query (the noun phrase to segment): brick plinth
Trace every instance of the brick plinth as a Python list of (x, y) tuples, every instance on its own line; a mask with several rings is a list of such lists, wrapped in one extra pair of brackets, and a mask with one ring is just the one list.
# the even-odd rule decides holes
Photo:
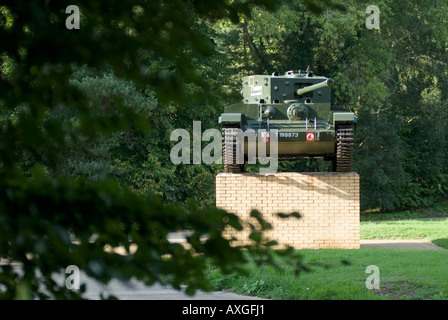
[[(271, 224), (273, 229), (266, 232), (266, 236), (282, 245), (289, 245), (297, 249), (310, 248), (337, 248), (358, 249), (360, 245), (360, 227), (359, 176), (355, 173), (298, 173), (289, 172), (264, 175), (248, 173), (239, 174), (223, 173), (216, 176), (216, 206), (236, 214), (244, 221), (250, 221), (249, 216), (252, 209), (256, 209), (262, 213), (263, 218)], [(230, 228), (225, 231), (225, 237), (235, 237), (238, 244), (248, 244), (248, 230), (237, 232)], [(284, 218), (277, 217), (276, 213), (290, 213), (295, 211), (301, 214), (300, 220), (294, 217)]]

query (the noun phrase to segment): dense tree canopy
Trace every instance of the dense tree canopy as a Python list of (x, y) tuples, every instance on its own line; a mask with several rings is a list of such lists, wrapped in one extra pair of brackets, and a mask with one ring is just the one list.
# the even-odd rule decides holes
[[(370, 13), (365, 13), (370, 2), (344, 1), (345, 10), (326, 9), (320, 14), (311, 14), (300, 1), (283, 2), (274, 13), (260, 8), (254, 8), (250, 16), (241, 15), (240, 22), (236, 24), (224, 19), (211, 25), (217, 33), (214, 39), (219, 51), (228, 59), (229, 87), (238, 88), (241, 77), (247, 74), (304, 69), (309, 67), (317, 73), (334, 78), (333, 104), (349, 108), (357, 114), (358, 120), (355, 150), (355, 170), (361, 175), (361, 204), (364, 209), (375, 208), (386, 210), (426, 206), (446, 195), (447, 163), (446, 123), (447, 111), (446, 81), (447, 47), (448, 34), (446, 28), (448, 5), (443, 1), (376, 1), (380, 14), (380, 29), (367, 29), (365, 22)], [(280, 168), (287, 170), (306, 170), (302, 161), (293, 163), (284, 163)]]
[[(234, 215), (214, 208), (210, 176), (212, 169), (201, 167), (176, 167), (169, 163), (169, 132), (199, 115), (210, 122), (217, 109), (207, 108), (218, 94), (204, 95), (206, 91), (213, 92), (214, 83), (203, 80), (206, 67), (218, 63), (211, 58), (214, 48), (206, 32), (206, 22), (226, 18), (236, 21), (240, 12), (249, 13), (253, 2), (201, 1), (122, 1), (105, 4), (98, 1), (77, 1), (81, 14), (79, 28), (66, 28), (66, 1), (20, 1), (0, 6), (1, 19), (0, 136), (0, 250), (0, 297), (5, 298), (59, 298), (78, 297), (83, 292), (70, 290), (54, 280), (53, 275), (65, 271), (66, 266), (75, 265), (92, 277), (107, 283), (112, 277), (125, 280), (133, 277), (147, 284), (157, 281), (170, 284), (176, 288), (183, 284), (187, 286), (187, 294), (199, 289), (212, 289), (202, 273), (210, 264), (226, 272), (242, 271), (241, 267), (251, 255), (258, 263), (274, 263), (272, 251), (266, 250), (274, 243), (263, 237), (262, 232), (269, 227), (257, 212), (252, 213), (254, 220), (249, 226), (254, 244), (246, 247), (248, 256), (221, 236), (225, 227), (242, 229), (241, 221)], [(167, 234), (186, 227), (194, 231), (188, 239), (190, 247), (169, 243)], [(278, 253), (290, 255), (296, 266), (300, 267), (300, 257), (288, 250)], [(121, 246), (127, 251), (125, 256), (104, 248)], [(275, 1), (263, 1), (256, 5), (274, 9)], [(20, 270), (10, 266), (11, 262), (22, 264)], [(137, 249), (134, 253), (130, 251), (131, 242)]]
[[(361, 177), (361, 203), (363, 208), (395, 209), (430, 205), (448, 192), (447, 85), (448, 4), (441, 0), (376, 1), (381, 17), (379, 29), (369, 29), (365, 26), (367, 1), (294, 0), (234, 1), (177, 0), (143, 1), (75, 1), (81, 12), (80, 28), (70, 30), (65, 27), (67, 1), (18, 1), (0, 6), (0, 247), (0, 258), (24, 263), (24, 275), (6, 267), (0, 268), (0, 296), (11, 297), (49, 296), (68, 297), (75, 293), (55, 286), (49, 275), (73, 263), (92, 276), (106, 282), (112, 277), (129, 278), (133, 276), (146, 282), (165, 281), (177, 287), (184, 282), (192, 290), (210, 288), (201, 273), (209, 262), (227, 272), (238, 270), (247, 258), (220, 236), (225, 225), (241, 229), (241, 222), (234, 215), (214, 208), (214, 178), (222, 169), (221, 165), (173, 165), (169, 159), (172, 129), (183, 128), (191, 132), (193, 121), (201, 121), (202, 129), (217, 128), (217, 120), (224, 106), (238, 101), (241, 77), (250, 74), (280, 72), (310, 68), (319, 74), (334, 78), (333, 104), (349, 108), (358, 115), (355, 151), (355, 168)], [(165, 241), (168, 232), (190, 227), (197, 232), (190, 240), (192, 251)], [(129, 247), (130, 242), (138, 243), (139, 251), (123, 256), (104, 252), (104, 245)], [(285, 161), (280, 164), (280, 170), (308, 170), (304, 161)], [(268, 252), (262, 251), (261, 261), (271, 261)], [(204, 244), (197, 239), (206, 233), (210, 240)], [(44, 276), (40, 279), (35, 277), (37, 270)], [(48, 291), (38, 290), (43, 283)], [(254, 240), (260, 230), (254, 229)]]

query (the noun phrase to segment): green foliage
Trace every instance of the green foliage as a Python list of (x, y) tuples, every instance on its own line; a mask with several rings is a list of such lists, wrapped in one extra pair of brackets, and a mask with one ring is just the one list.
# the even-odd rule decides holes
[[(381, 19), (379, 31), (365, 28), (367, 2), (322, 0), (206, 1), (124, 1), (109, 3), (80, 0), (81, 29), (68, 31), (65, 26), (67, 1), (19, 1), (0, 7), (0, 144), (0, 226), (1, 230), (0, 257), (24, 263), (25, 273), (22, 277), (6, 267), (1, 269), (0, 282), (7, 287), (6, 297), (31, 297), (30, 293), (43, 296), (37, 289), (41, 282), (57, 297), (69, 297), (71, 293), (54, 286), (47, 277), (70, 264), (77, 264), (104, 282), (116, 275), (125, 279), (135, 275), (148, 283), (165, 280), (177, 287), (182, 281), (194, 288), (211, 288), (200, 276), (206, 263), (229, 272), (240, 270), (246, 259), (218, 235), (227, 224), (240, 227), (237, 218), (214, 208), (214, 180), (222, 165), (173, 165), (170, 160), (170, 132), (180, 127), (191, 133), (193, 121), (201, 121), (202, 131), (217, 127), (217, 119), (224, 106), (238, 100), (241, 75), (309, 68), (335, 79), (333, 103), (354, 110), (358, 117), (355, 152), (355, 168), (361, 177), (361, 204), (363, 209), (376, 208), (383, 210), (403, 209), (430, 205), (448, 193), (448, 111), (446, 38), (447, 3), (432, 0), (399, 2), (388, 0), (377, 1)], [(193, 252), (166, 242), (166, 233), (185, 227), (195, 230)], [(325, 162), (308, 163), (304, 160), (279, 162), (279, 171), (298, 171), (329, 170)], [(269, 227), (261, 223), (262, 229), (252, 229), (251, 238), (261, 246), (250, 251), (262, 255), (255, 261), (273, 263), (272, 256), (259, 248), (271, 243), (262, 237), (263, 228)], [(125, 257), (103, 252), (105, 244), (129, 246), (130, 240), (139, 245), (138, 253)], [(211, 232), (214, 236), (205, 244), (198, 242), (199, 236)], [(261, 283), (257, 281), (245, 288), (256, 290)], [(36, 270), (43, 274), (43, 281), (33, 277)], [(69, 240), (71, 236), (80, 241), (76, 246)], [(160, 259), (165, 254), (171, 255), (172, 259)]]
[[(221, 79), (227, 72), (216, 73), (222, 63), (210, 57), (215, 50), (208, 36), (211, 31), (205, 21), (227, 18), (236, 21), (240, 12), (248, 14), (253, 6), (275, 7), (276, 1), (213, 1), (153, 1), (136, 4), (133, 0), (105, 4), (99, 1), (77, 1), (82, 15), (80, 30), (65, 29), (67, 1), (28, 1), (18, 1), (0, 8), (1, 73), (0, 82), (0, 255), (2, 262), (0, 269), (1, 297), (25, 299), (40, 298), (79, 298), (78, 293), (65, 288), (53, 280), (51, 276), (74, 264), (90, 276), (106, 284), (112, 277), (126, 280), (134, 277), (146, 283), (164, 282), (178, 288), (184, 283), (190, 295), (197, 289), (212, 289), (203, 275), (206, 265), (213, 265), (224, 273), (242, 272), (242, 266), (250, 259), (272, 263), (273, 252), (267, 250), (273, 243), (261, 236), (254, 237), (254, 245), (242, 248), (230, 246), (230, 240), (222, 237), (224, 228), (242, 229), (241, 222), (235, 215), (213, 208), (212, 181), (218, 167), (176, 167), (169, 163), (169, 134), (174, 128), (191, 126), (192, 120), (203, 120), (205, 126), (215, 122), (215, 113), (220, 106), (216, 103)], [(195, 231), (188, 239), (191, 249), (167, 241), (167, 234), (189, 225)], [(127, 250), (124, 256), (106, 249), (119, 246)], [(255, 228), (252, 232), (260, 236), (263, 230)], [(20, 263), (20, 269), (11, 267), (10, 263)], [(249, 256), (243, 256), (242, 249), (247, 249)], [(208, 240), (201, 242), (200, 238), (206, 235)]]
[[(42, 171), (35, 169), (30, 179), (18, 175), (2, 176), (1, 210), (10, 214), (2, 214), (1, 226), (2, 238), (0, 244), (1, 255), (9, 260), (22, 262), (24, 274), (20, 276), (11, 268), (2, 268), (1, 275), (2, 283), (9, 285), (3, 298), (12, 298), (15, 291), (15, 284), (26, 282), (30, 284), (32, 294), (45, 299), (45, 293), (39, 286), (43, 285), (55, 298), (67, 298), (77, 296), (74, 292), (57, 287), (49, 275), (60, 272), (64, 266), (75, 265), (100, 281), (107, 282), (113, 277), (124, 279), (135, 277), (149, 284), (158, 281), (165, 281), (178, 288), (182, 282), (193, 288), (209, 288), (203, 278), (201, 273), (206, 263), (219, 264), (225, 272), (244, 262), (241, 252), (230, 248), (229, 242), (221, 239), (222, 228), (226, 225), (241, 228), (237, 217), (219, 210), (209, 210), (205, 213), (192, 208), (186, 216), (180, 208), (163, 205), (158, 199), (139, 196), (113, 181), (90, 183), (83, 179), (48, 178)], [(188, 250), (177, 244), (172, 244), (167, 241), (167, 233), (184, 224), (190, 224), (195, 226), (196, 233), (189, 239), (194, 250)], [(105, 245), (114, 247), (123, 246), (128, 254), (124, 256), (105, 251)], [(206, 233), (210, 239), (204, 244), (193, 240)], [(130, 243), (137, 245), (137, 252), (130, 254)], [(36, 272), (41, 272), (43, 277), (36, 279)], [(169, 260), (162, 257), (169, 256)]]

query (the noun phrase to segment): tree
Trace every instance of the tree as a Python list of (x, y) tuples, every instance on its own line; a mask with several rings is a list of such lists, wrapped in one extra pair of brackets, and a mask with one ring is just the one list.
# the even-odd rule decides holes
[[(1, 16), (0, 33), (2, 65), (0, 84), (1, 127), (0, 142), (0, 254), (3, 260), (23, 263), (23, 274), (8, 266), (1, 266), (0, 283), (7, 289), (1, 292), (2, 298), (63, 298), (74, 297), (78, 294), (56, 284), (50, 275), (63, 271), (68, 265), (76, 265), (90, 276), (104, 282), (116, 277), (123, 279), (134, 277), (148, 284), (159, 281), (168, 283), (179, 289), (182, 282), (188, 286), (187, 292), (192, 294), (196, 288), (210, 289), (210, 285), (203, 277), (203, 271), (210, 263), (225, 272), (241, 271), (248, 257), (237, 247), (232, 247), (229, 240), (221, 237), (225, 227), (241, 229), (241, 222), (235, 215), (213, 208), (202, 210), (192, 203), (182, 208), (164, 203), (157, 197), (137, 194), (116, 180), (107, 180), (116, 168), (105, 174), (112, 158), (98, 156), (128, 146), (141, 146), (136, 140), (139, 133), (149, 134), (154, 115), (170, 118), (171, 113), (156, 112), (157, 108), (193, 101), (208, 88), (207, 83), (193, 67), (194, 57), (208, 57), (214, 51), (210, 40), (202, 35), (191, 20), (229, 18), (236, 22), (239, 12), (249, 12), (252, 2), (200, 1), (150, 1), (136, 4), (132, 1), (123, 1), (106, 4), (99, 1), (77, 1), (81, 14), (79, 29), (67, 29), (65, 24), (67, 3), (59, 1), (35, 1), (30, 4), (20, 1), (0, 7)], [(191, 249), (167, 242), (167, 234), (184, 225), (193, 226), (194, 234), (188, 239)], [(267, 241), (256, 236), (254, 247), (247, 247), (249, 256), (256, 253), (259, 263), (273, 263), (272, 252), (264, 250)], [(268, 227), (258, 214), (254, 214), (253, 232), (259, 233)], [(123, 256), (104, 250), (105, 246), (123, 246), (129, 255)], [(153, 166), (148, 174), (163, 174), (163, 169), (156, 170), (158, 159), (149, 159)], [(276, 1), (262, 1), (260, 5), (272, 9)], [(101, 167), (100, 176), (94, 176), (91, 167)], [(131, 242), (137, 245), (137, 252), (130, 252)], [(199, 239), (205, 233), (209, 239), (203, 243)], [(96, 90), (107, 88), (108, 83), (114, 84), (104, 92)], [(151, 97), (151, 90), (157, 94), (157, 101)], [(90, 73), (79, 77), (80, 72)], [(79, 163), (70, 163), (75, 158)]]
[[(223, 18), (213, 25), (218, 34), (214, 39), (219, 51), (230, 57), (229, 67), (232, 71), (229, 77), (229, 87), (238, 88), (241, 77), (249, 74), (279, 72), (309, 68), (317, 73), (334, 78), (335, 84), (332, 91), (333, 104), (349, 108), (359, 117), (355, 140), (355, 170), (361, 175), (361, 204), (364, 209), (379, 208), (383, 210), (390, 210), (430, 205), (440, 197), (446, 196), (447, 163), (447, 131), (445, 126), (447, 113), (446, 84), (446, 30), (440, 22), (446, 21), (448, 6), (442, 1), (415, 1), (397, 2), (386, 0), (376, 2), (380, 13), (380, 29), (369, 29), (365, 26), (367, 2), (344, 1), (345, 11), (327, 7), (318, 15), (311, 14), (303, 1), (284, 1), (274, 13), (260, 8), (252, 8), (250, 15), (240, 15), (239, 23), (235, 24)], [(279, 170), (301, 171), (306, 169), (302, 161), (286, 162), (281, 161)]]

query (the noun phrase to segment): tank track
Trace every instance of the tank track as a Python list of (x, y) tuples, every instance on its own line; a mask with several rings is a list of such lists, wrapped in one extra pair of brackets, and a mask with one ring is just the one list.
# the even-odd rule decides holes
[(336, 153), (334, 163), (334, 171), (339, 172), (351, 172), (353, 167), (353, 160), (354, 138), (354, 129), (352, 124), (348, 124), (346, 125), (338, 125), (336, 128)]
[(238, 133), (238, 127), (226, 126), (222, 130), (222, 151), (224, 168), (224, 172), (229, 173), (236, 173), (245, 172), (245, 164), (237, 164), (236, 145), (236, 141)]
[[(333, 171), (338, 172), (351, 172), (353, 168), (354, 132), (354, 128), (352, 124), (345, 124), (336, 126), (336, 137), (335, 156), (333, 162)], [(225, 126), (222, 130), (222, 152), (223, 156), (224, 172), (229, 173), (238, 173), (245, 172), (245, 164), (238, 164), (236, 157), (236, 140), (238, 133), (238, 126)], [(229, 149), (229, 148), (231, 148), (231, 153)]]

